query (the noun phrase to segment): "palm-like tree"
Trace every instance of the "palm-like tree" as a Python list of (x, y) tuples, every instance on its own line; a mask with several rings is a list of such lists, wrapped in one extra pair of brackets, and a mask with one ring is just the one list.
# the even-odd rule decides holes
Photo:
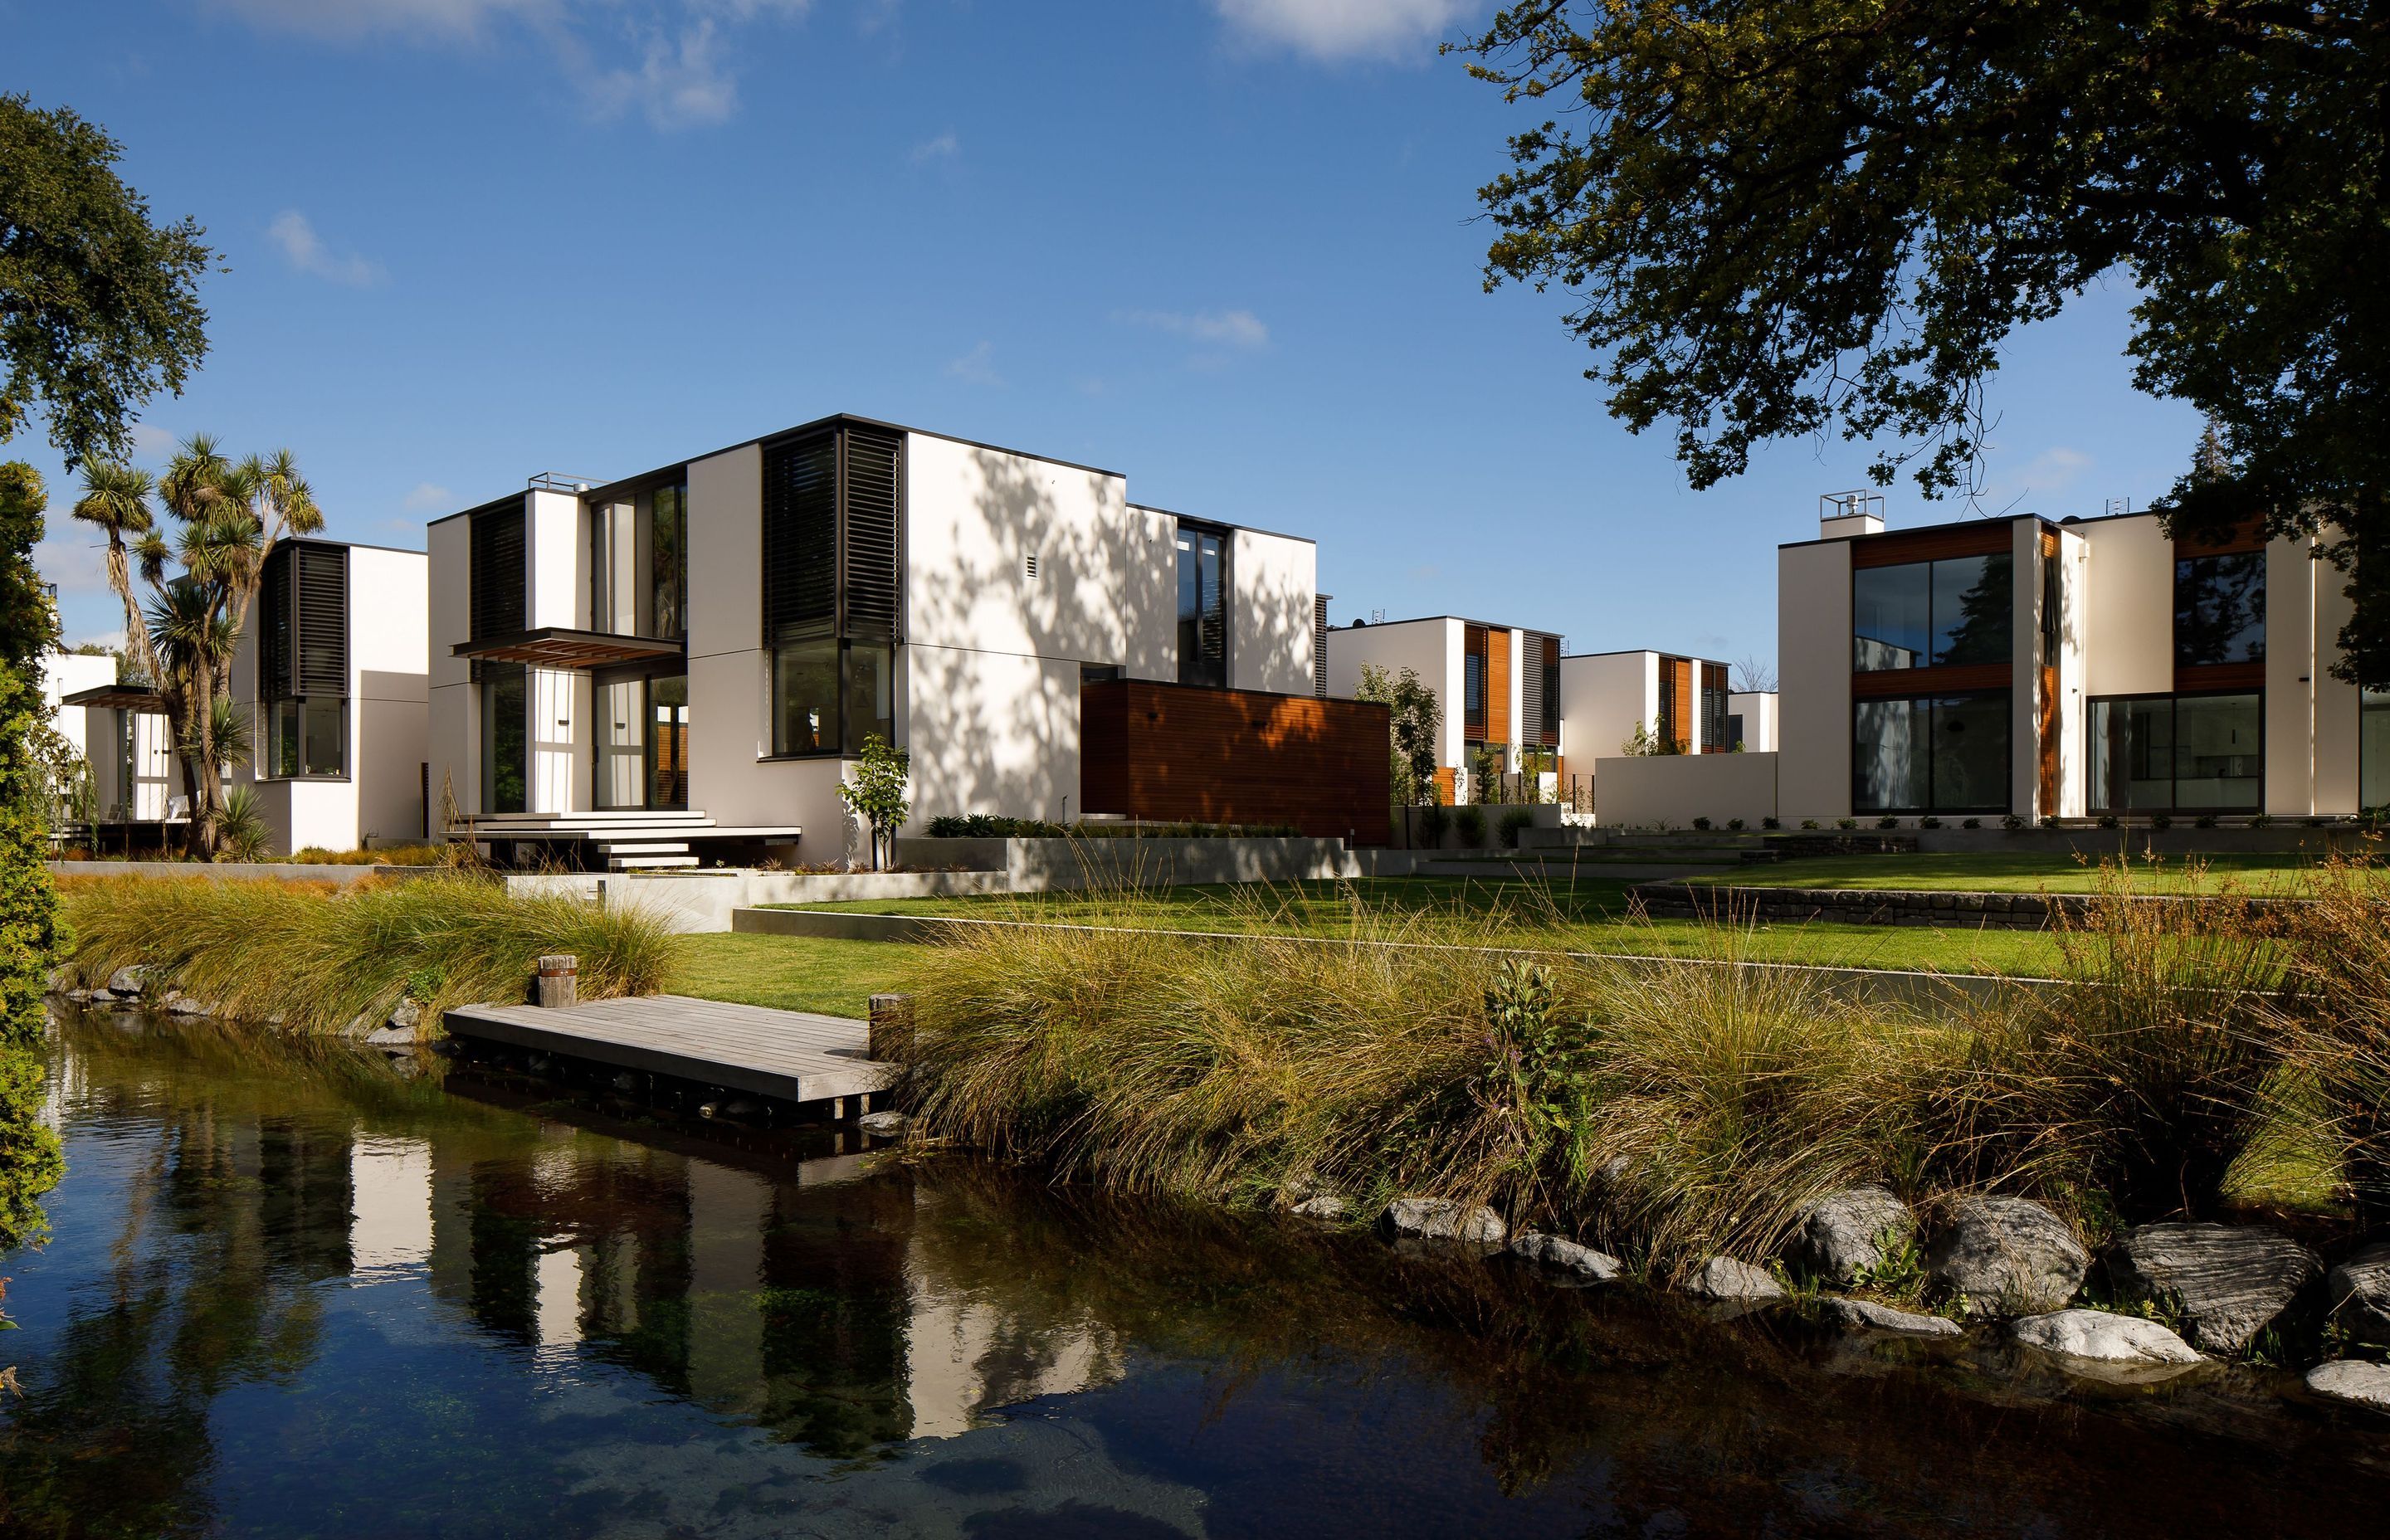
[[(282, 538), (320, 531), (324, 518), (289, 450), (234, 461), (208, 435), (186, 440), (157, 479), (127, 467), (95, 463), (85, 472), (84, 494), (73, 511), (108, 533), (110, 583), (126, 607), (129, 647), (157, 685), (173, 742), (180, 746), (197, 845), (213, 854), (224, 813), (221, 778), (225, 766), (247, 755), (238, 712), (232, 710), (230, 665), (269, 556)], [(174, 524), (172, 541), (149, 512), (152, 494)], [(135, 599), (135, 570), (150, 592), (146, 608)]]

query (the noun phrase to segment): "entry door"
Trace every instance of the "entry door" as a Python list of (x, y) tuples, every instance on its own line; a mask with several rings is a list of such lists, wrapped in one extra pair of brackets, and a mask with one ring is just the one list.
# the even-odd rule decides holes
[(602, 810), (635, 810), (646, 807), (647, 766), (646, 701), (649, 681), (635, 676), (597, 684), (598, 751), (595, 781), (597, 805)]
[(687, 680), (685, 674), (654, 677), (648, 681), (647, 807), (684, 809), (687, 806), (687, 758), (688, 739)]

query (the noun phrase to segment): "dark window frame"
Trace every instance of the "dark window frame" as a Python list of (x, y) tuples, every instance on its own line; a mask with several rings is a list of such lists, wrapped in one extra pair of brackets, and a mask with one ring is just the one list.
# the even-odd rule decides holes
[[(263, 741), (251, 766), (256, 782), (346, 782), (354, 778), (355, 725), (348, 687), (353, 645), (353, 564), (346, 545), (294, 539), (277, 542), (260, 571), (258, 591), (253, 733)], [(332, 772), (280, 771), (279, 707), (294, 706), (301, 764), (304, 764), (305, 720), (309, 705), (337, 704), (340, 711), (339, 770)], [(335, 574), (330, 595), (323, 595), (326, 573)]]
[[(906, 630), (909, 434), (882, 427), (839, 420), (763, 443), (760, 549), (767, 752), (757, 757), (763, 763), (856, 757), (862, 746), (847, 717), (854, 687), (852, 654), (855, 646), (888, 648), (892, 742), (903, 742), (901, 680)], [(777, 542), (790, 538), (787, 525), (799, 515), (793, 505), (783, 508), (776, 525), (774, 456), (816, 452), (826, 445), (830, 450), (829, 595), (819, 593), (818, 554), (802, 554), (786, 560)], [(785, 650), (825, 641), (837, 644), (831, 746), (801, 751), (786, 748), (780, 707), (782, 664)], [(879, 456), (857, 460), (858, 443), (887, 450), (885, 476)], [(777, 585), (793, 577), (810, 585), (780, 593)], [(857, 525), (858, 493), (867, 517)]]
[[(2004, 814), (2013, 809), (2015, 795), (2015, 740), (2014, 691), (2011, 688), (1971, 690), (1927, 690), (1909, 695), (1854, 699), (1844, 738), (1852, 751), (1849, 780), (1851, 804), (1854, 814), (1894, 816)], [(1862, 707), (1909, 704), (1918, 701), (1983, 700), (1996, 698), (2004, 701), (2001, 798), (1998, 803), (1955, 805), (1943, 803), (1934, 791), (1930, 746), (1927, 756), (1928, 804), (1915, 807), (1862, 806), (1860, 764), (1857, 752), (1857, 721)]]
[[(1986, 661), (1952, 662), (1934, 656), (1944, 633), (1937, 622), (1935, 568), (1962, 562), (2006, 563), (2009, 569), (2006, 613), (2008, 649), (1996, 664), (2013, 665), (2016, 648), (2014, 608), (2016, 577), (2014, 552), (2003, 550), (1966, 553), (1862, 567), (1852, 569), (1848, 621), (1850, 667), (1854, 674), (1901, 674), (1934, 669), (1997, 666)], [(1858, 654), (1860, 641), (1858, 609), (1861, 572), (1875, 576), (1921, 571), (1925, 585), (1924, 648), (1914, 662), (1874, 668), (1861, 666)]]
[[(2252, 815), (2264, 811), (2267, 784), (2267, 752), (2268, 732), (2265, 689), (2260, 687), (2133, 692), (2086, 698), (2084, 703), (2086, 813), (2092, 815), (2114, 814), (2120, 816), (2157, 814)], [(2256, 796), (2250, 805), (2181, 803), (2178, 794), (2162, 807), (2117, 807), (2101, 802), (2092, 729), (2098, 705), (2127, 704), (2137, 701), (2228, 699), (2252, 697), (2256, 702), (2257, 744), (2255, 756), (2258, 766)], [(2181, 776), (2171, 768), (2167, 778), (2178, 792)], [(2169, 751), (2179, 751), (2178, 738)]]
[[(1207, 538), (1217, 543), (1216, 606), (1219, 635), (1218, 678), (1211, 678), (1200, 656), (1201, 632), (1204, 615), (1199, 578), (1198, 609), (1193, 620), (1197, 628), (1198, 656), (1190, 659), (1185, 642), (1185, 630), (1189, 619), (1180, 609), (1175, 616), (1175, 635), (1178, 642), (1177, 680), (1179, 684), (1200, 687), (1228, 688), (1234, 674), (1234, 528), (1201, 520), (1178, 517), (1172, 534), (1174, 606), (1178, 607), (1183, 585), (1178, 573), (1189, 553), (1179, 550), (1179, 542), (1191, 536), (1199, 541)], [(1199, 544), (1195, 553), (1200, 575), (1201, 551)]]
[[(2224, 551), (2176, 551), (2173, 582), (2173, 662), (2178, 670), (2262, 664), (2267, 658), (2269, 583), (2266, 550), (2261, 548)], [(2187, 635), (2186, 616), (2190, 610), (2185, 594), (2194, 569), (2213, 568), (2225, 562), (2248, 563), (2255, 575), (2255, 649), (2253, 657), (2193, 658), (2186, 656)]]
[[(529, 629), (528, 501), (527, 496), (475, 512), (469, 517), (469, 640), (478, 642), (517, 635)], [(510, 565), (510, 573), (499, 570)]]

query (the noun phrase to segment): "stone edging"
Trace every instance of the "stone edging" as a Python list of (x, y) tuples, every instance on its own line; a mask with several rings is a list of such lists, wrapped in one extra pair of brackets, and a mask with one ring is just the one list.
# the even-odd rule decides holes
[[(1629, 890), (1653, 918), (1723, 918), (1849, 924), (1965, 926), (1970, 929), (2047, 930), (2054, 914), (2080, 919), (2097, 901), (2090, 894), (1716, 885), (1657, 881), (1637, 884)], [(2227, 907), (2242, 912), (2288, 914), (2312, 901), (2294, 898), (2190, 895), (2137, 895), (2131, 903)]]

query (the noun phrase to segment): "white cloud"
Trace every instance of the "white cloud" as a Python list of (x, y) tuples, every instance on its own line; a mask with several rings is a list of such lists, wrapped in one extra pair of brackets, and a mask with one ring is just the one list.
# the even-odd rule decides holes
[(647, 37), (639, 66), (583, 73), (582, 87), (593, 112), (609, 119), (636, 108), (660, 131), (724, 122), (738, 107), (738, 85), (721, 58), (714, 23), (708, 18), (682, 30), (674, 41), (656, 33)]
[(990, 340), (982, 340), (967, 353), (949, 362), (944, 367), (944, 374), (971, 384), (1000, 387), (1006, 383), (992, 366), (993, 349)]
[(452, 509), (456, 502), (454, 494), (444, 486), (426, 481), (419, 483), (405, 495), (403, 506), (408, 510), (422, 512)]
[(341, 45), (388, 37), (419, 45), (504, 50), (526, 45), (546, 54), (591, 114), (602, 120), (637, 113), (662, 132), (725, 122), (738, 110), (736, 30), (763, 21), (801, 18), (811, 9), (811, 0), (207, 0), (215, 8), (263, 31), (289, 32)]
[(913, 164), (919, 165), (933, 160), (955, 159), (959, 153), (959, 141), (955, 132), (948, 130), (920, 143), (912, 149), (909, 159)]
[(171, 455), (179, 446), (175, 435), (161, 427), (144, 422), (135, 422), (130, 430), (133, 457), (136, 463), (152, 459), (161, 459)]
[(1204, 313), (1184, 313), (1139, 310), (1120, 313), (1116, 318), (1128, 324), (1145, 327), (1208, 344), (1251, 351), (1266, 347), (1270, 340), (1267, 327), (1248, 309)]
[(49, 522), (52, 533), (33, 545), (32, 558), (44, 581), (55, 584), (62, 594), (108, 591), (104, 539), (88, 524), (71, 523), (58, 516), (63, 511), (54, 505)]
[(1291, 50), (1320, 59), (1424, 58), (1455, 22), (1483, 7), (1472, 0), (1213, 0), (1214, 8), (1232, 32), (1250, 44)]
[(354, 252), (336, 253), (325, 245), (305, 215), (294, 209), (281, 212), (268, 228), (268, 236), (281, 248), (288, 261), (298, 271), (350, 287), (368, 287), (380, 281), (384, 276), (379, 265)]

